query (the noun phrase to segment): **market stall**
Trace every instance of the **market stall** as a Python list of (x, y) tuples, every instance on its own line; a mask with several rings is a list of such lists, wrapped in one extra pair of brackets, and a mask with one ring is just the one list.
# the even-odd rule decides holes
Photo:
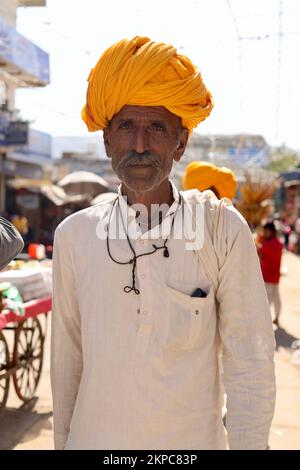
[(18, 397), (24, 402), (30, 401), (33, 397), (39, 382), (42, 370), (44, 351), (44, 344), (47, 328), (47, 316), (51, 309), (51, 293), (52, 289), (51, 282), (51, 260), (42, 261), (34, 260), (24, 261), (18, 260), (12, 262), (7, 270), (0, 272), (0, 368), (0, 413), (5, 407), (8, 397), (10, 382), (12, 380)]

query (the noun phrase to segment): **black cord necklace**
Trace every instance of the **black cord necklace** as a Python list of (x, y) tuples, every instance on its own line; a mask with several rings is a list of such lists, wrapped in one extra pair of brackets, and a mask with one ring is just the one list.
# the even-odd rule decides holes
[[(119, 195), (114, 201), (110, 214), (107, 229), (107, 239), (106, 237), (107, 245), (107, 250), (110, 257), (112, 261), (120, 265), (132, 265), (132, 286), (125, 286), (123, 290), (125, 293), (129, 293), (133, 290), (138, 296), (140, 293), (139, 289), (136, 288), (135, 281), (135, 273), (136, 269), (137, 259), (141, 257), (153, 254), (160, 250), (164, 250), (163, 256), (167, 258), (169, 257), (169, 250), (166, 244), (169, 238), (165, 238), (163, 245), (159, 247), (152, 243), (153, 250), (148, 252), (137, 255), (133, 247), (127, 232), (125, 226), (121, 211), (120, 212), (123, 227), (126, 234), (127, 241), (133, 256), (129, 261), (125, 262), (121, 262), (117, 260), (112, 256), (110, 248), (109, 239), (109, 230), (111, 222), (112, 213), (117, 202), (119, 203)], [(181, 195), (179, 192), (179, 200), (178, 205), (175, 212), (169, 215), (173, 215), (172, 223), (170, 231), (170, 235), (171, 235), (173, 228), (176, 214), (181, 204)]]

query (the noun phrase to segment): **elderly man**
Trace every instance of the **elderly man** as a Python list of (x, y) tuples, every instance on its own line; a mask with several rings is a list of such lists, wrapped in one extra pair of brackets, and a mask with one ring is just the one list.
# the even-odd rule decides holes
[[(64, 221), (56, 230), (54, 252), (54, 293), (51, 377), (54, 403), (55, 449), (225, 449), (228, 441), (230, 449), (266, 449), (274, 405), (274, 341), (270, 313), (256, 252), (247, 224), (226, 199), (220, 201), (210, 192), (189, 191), (179, 192), (169, 178), (173, 162), (181, 159), (192, 129), (208, 116), (212, 108), (212, 99), (197, 69), (187, 57), (178, 54), (174, 47), (142, 37), (123, 40), (106, 50), (90, 74), (86, 102), (82, 115), (90, 131), (103, 129), (106, 152), (121, 183), (116, 197), (73, 215)], [(204, 242), (191, 247), (189, 230), (178, 236), (178, 226), (187, 224), (196, 220), (195, 234), (204, 233)], [(227, 395), (227, 438), (222, 419), (223, 381)], [(224, 371), (220, 374), (221, 351)], [(189, 210), (194, 218), (186, 217)], [(197, 218), (196, 206), (201, 209)]]

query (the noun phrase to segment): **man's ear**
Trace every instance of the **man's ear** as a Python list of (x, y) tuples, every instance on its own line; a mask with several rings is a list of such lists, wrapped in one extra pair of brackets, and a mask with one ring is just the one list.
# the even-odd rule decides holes
[(188, 129), (184, 128), (183, 127), (180, 131), (179, 141), (174, 153), (173, 159), (178, 162), (180, 160), (184, 153), (186, 146), (188, 142), (189, 134)]
[(110, 129), (109, 127), (105, 127), (103, 131), (103, 139), (106, 152), (108, 158), (111, 158), (110, 151)]

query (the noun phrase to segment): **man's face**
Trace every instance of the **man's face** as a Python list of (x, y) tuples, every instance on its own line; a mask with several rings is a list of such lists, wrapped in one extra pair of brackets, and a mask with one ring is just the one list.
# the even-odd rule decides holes
[(134, 192), (142, 193), (156, 189), (169, 175), (172, 168), (173, 160), (179, 161), (182, 156), (188, 140), (188, 130), (181, 127), (180, 118), (174, 115), (163, 107), (133, 106), (126, 105), (112, 119), (109, 127), (104, 129), (104, 141), (107, 155), (112, 159), (112, 167), (119, 178), (128, 189)]
[(268, 240), (269, 239), (273, 238), (274, 236), (275, 235), (273, 231), (268, 228), (264, 228), (264, 238)]

